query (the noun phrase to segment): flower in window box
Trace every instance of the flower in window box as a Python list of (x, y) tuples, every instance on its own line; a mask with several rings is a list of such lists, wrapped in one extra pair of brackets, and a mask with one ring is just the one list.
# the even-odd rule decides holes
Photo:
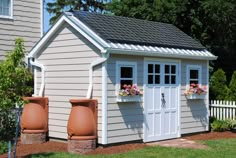
[(123, 87), (125, 89), (121, 89), (119, 92), (119, 96), (133, 96), (142, 95), (143, 94), (142, 91), (139, 90), (137, 86), (138, 85), (132, 85), (134, 86), (124, 84)]
[(206, 91), (207, 87), (205, 86), (201, 87), (197, 84), (193, 83), (191, 83), (189, 89), (184, 92), (186, 93), (184, 93), (186, 96), (191, 95), (197, 94), (200, 95), (205, 94), (208, 92)]

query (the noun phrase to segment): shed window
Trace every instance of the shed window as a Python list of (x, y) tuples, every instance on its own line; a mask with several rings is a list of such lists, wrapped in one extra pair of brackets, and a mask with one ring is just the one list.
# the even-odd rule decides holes
[(126, 84), (127, 85), (131, 85), (136, 84), (136, 63), (130, 62), (118, 62), (117, 65), (117, 80), (118, 88), (121, 89), (125, 89), (122, 87)]
[(12, 0), (0, 0), (0, 17), (1, 17), (5, 18), (4, 17), (8, 18), (12, 17), (12, 2), (13, 4)]
[(189, 85), (193, 83), (196, 84), (201, 84), (201, 66), (197, 65), (189, 65), (187, 68), (187, 84)]

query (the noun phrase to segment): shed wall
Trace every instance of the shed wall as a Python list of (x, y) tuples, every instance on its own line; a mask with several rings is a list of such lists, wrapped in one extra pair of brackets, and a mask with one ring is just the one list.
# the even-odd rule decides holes
[(128, 61), (137, 62), (137, 83), (139, 88), (142, 89), (143, 87), (143, 57), (123, 56), (115, 55), (111, 55), (111, 56), (108, 61), (108, 67), (107, 65), (108, 71), (108, 97), (107, 126), (107, 134), (108, 134), (107, 138), (108, 144), (112, 143), (123, 142), (128, 141), (139, 140), (143, 138), (143, 132), (142, 128), (143, 124), (143, 103), (117, 103), (116, 100), (116, 95), (117, 97), (116, 90), (116, 62), (119, 61)]
[(25, 41), (25, 45), (27, 53), (35, 44), (39, 39), (41, 35), (41, 2), (38, 0), (39, 1), (25, 0), (13, 0), (13, 19), (8, 19), (0, 18), (0, 60), (4, 59), (5, 52), (7, 51), (11, 51), (14, 47), (14, 43), (16, 38), (20, 37), (24, 39)]
[[(45, 66), (46, 71), (45, 76), (46, 74), (45, 96), (49, 97), (49, 137), (67, 139), (67, 123), (69, 115), (71, 108), (71, 104), (69, 103), (69, 99), (80, 99), (86, 97), (89, 83), (89, 67), (92, 62), (100, 57), (97, 49), (89, 42), (70, 26), (65, 24), (49, 41), (42, 52), (38, 56), (37, 60)], [(94, 74), (94, 78), (93, 99), (98, 99), (98, 107), (99, 111), (98, 122), (99, 122), (98, 127), (99, 131), (101, 130), (101, 105), (102, 73), (102, 69), (100, 64), (99, 66), (95, 67)], [(36, 75), (37, 88), (37, 95), (39, 90), (41, 82), (41, 73), (38, 72)], [(99, 143), (101, 140), (101, 136), (99, 132)]]
[(208, 97), (204, 100), (187, 100), (184, 94), (186, 90), (186, 83), (187, 85), (186, 77), (187, 65), (200, 65), (202, 68), (202, 79), (201, 77), (202, 82), (202, 86), (207, 86), (208, 81), (208, 77), (207, 72), (208, 74), (207, 67), (208, 69), (207, 63), (208, 65), (207, 61), (186, 60), (182, 60), (181, 69), (181, 98), (180, 96), (181, 102), (181, 134), (185, 134), (198, 132), (207, 131), (208, 129)]

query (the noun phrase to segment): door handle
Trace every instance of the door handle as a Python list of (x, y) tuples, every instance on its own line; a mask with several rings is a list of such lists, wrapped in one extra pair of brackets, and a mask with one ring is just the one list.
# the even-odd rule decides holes
[(161, 97), (161, 102), (163, 109), (165, 106), (165, 102), (166, 104), (165, 97), (164, 93), (161, 93), (162, 99)]

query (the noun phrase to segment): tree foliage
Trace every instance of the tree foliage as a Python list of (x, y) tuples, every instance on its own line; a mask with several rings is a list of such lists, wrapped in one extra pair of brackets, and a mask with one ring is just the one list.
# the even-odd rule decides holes
[(228, 99), (231, 100), (236, 101), (236, 72), (235, 70), (232, 76), (231, 81), (229, 85), (229, 90)]
[(16, 39), (15, 43), (15, 47), (13, 51), (9, 52), (8, 53), (6, 59), (6, 60), (0, 62), (0, 140), (9, 140), (13, 138), (15, 130), (15, 123), (16, 119), (14, 112), (14, 110), (16, 103), (20, 106), (23, 105), (24, 102), (22, 97), (25, 96), (32, 94), (32, 85), (29, 83), (32, 83), (32, 76), (30, 72), (26, 67), (24, 60), (25, 55), (25, 51), (24, 44), (22, 39)]
[(16, 39), (15, 43), (15, 47), (14, 50), (8, 53), (6, 59), (0, 63), (0, 108), (3, 109), (7, 109), (15, 107), (15, 103), (17, 103), (20, 105), (24, 104), (23, 103), (23, 96), (27, 96), (31, 94), (32, 92), (32, 86), (29, 84), (32, 83), (32, 75), (30, 71), (28, 70), (24, 61), (25, 55), (25, 51), (24, 44), (22, 39)]
[(47, 8), (46, 6), (47, 11), (51, 14), (53, 14), (52, 18), (50, 20), (50, 24), (53, 24), (56, 20), (61, 14), (63, 11), (78, 10), (90, 11), (97, 12), (101, 12), (103, 11), (105, 7), (105, 2), (106, 4), (107, 0), (56, 0), (55, 2), (51, 2), (47, 3)]
[(210, 82), (210, 97), (211, 99), (224, 100), (227, 98), (228, 98), (228, 90), (226, 77), (225, 72), (221, 69), (217, 69), (219, 70), (215, 71), (211, 77)]

